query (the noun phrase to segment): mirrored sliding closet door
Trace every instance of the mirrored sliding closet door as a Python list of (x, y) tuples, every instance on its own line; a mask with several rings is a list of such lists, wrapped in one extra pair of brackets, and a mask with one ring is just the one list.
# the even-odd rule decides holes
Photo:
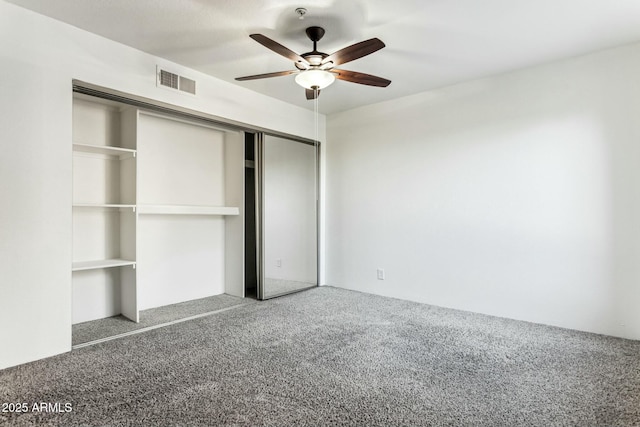
[(266, 299), (317, 286), (318, 282), (318, 218), (317, 214), (318, 198), (318, 146), (311, 142), (303, 142), (266, 135), (259, 135), (257, 147), (259, 175), (259, 206), (261, 219), (259, 229), (259, 262), (260, 268), (258, 292), (258, 299)]

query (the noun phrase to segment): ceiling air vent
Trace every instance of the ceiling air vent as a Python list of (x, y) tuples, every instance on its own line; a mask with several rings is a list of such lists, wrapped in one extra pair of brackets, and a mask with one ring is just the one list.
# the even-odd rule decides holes
[(158, 68), (157, 78), (157, 82), (158, 86), (160, 86), (178, 90), (189, 93), (195, 95), (196, 93), (196, 84), (195, 80), (190, 79), (168, 71), (164, 70)]
[(179, 90), (190, 93), (195, 95), (196, 91), (196, 83), (195, 81), (182, 76), (180, 76), (179, 79)]
[(179, 77), (178, 75), (164, 70), (160, 70), (159, 81), (160, 85), (176, 89), (178, 89), (178, 85)]

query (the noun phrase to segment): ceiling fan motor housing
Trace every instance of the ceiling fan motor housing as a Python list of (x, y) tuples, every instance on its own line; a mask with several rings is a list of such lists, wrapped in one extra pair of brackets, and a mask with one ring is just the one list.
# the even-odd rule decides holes
[(320, 40), (321, 40), (325, 33), (325, 31), (322, 27), (314, 26), (313, 26), (306, 29), (306, 33), (310, 40), (314, 42), (314, 43)]

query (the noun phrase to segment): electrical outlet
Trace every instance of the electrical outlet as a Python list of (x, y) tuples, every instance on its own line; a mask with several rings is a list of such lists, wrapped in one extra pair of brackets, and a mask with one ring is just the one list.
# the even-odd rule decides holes
[(385, 273), (384, 269), (378, 268), (377, 271), (377, 279), (380, 280), (384, 280), (385, 278)]
[(280, 259), (276, 259), (276, 266), (278, 267), (282, 267), (282, 260)]

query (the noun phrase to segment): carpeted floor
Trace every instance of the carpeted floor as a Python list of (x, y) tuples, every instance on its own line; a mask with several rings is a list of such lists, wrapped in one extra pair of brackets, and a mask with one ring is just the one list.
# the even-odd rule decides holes
[[(539, 426), (640, 426), (640, 342), (632, 341), (468, 313), (333, 288), (323, 287), (272, 300), (245, 305), (206, 317), (75, 350), (71, 353), (0, 371), (0, 402), (26, 402), (30, 410), (23, 414), (0, 412), (0, 425), (186, 425), (314, 425), (396, 426), (400, 425)], [(32, 412), (32, 404), (38, 402), (59, 403), (63, 413)]]

